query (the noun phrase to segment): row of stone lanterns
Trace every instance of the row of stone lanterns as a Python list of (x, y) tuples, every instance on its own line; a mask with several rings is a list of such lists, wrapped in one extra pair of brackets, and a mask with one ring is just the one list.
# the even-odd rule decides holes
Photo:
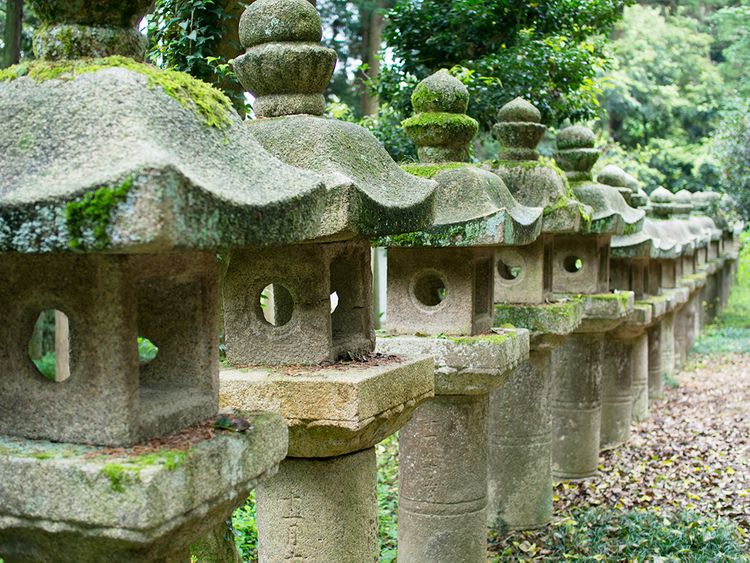
[[(716, 197), (654, 191), (650, 202), (632, 177), (610, 166), (594, 181), (590, 172), (599, 155), (591, 131), (576, 125), (558, 134), (556, 165), (540, 160), (536, 147), (545, 131), (538, 109), (518, 98), (501, 109), (494, 132), (501, 144), (499, 159), (481, 167), (466, 162), (477, 123), (466, 115), (468, 92), (444, 70), (421, 82), (413, 96), (415, 116), (404, 123), (421, 161), (400, 169), (366, 130), (325, 117), (323, 92), (333, 72), (335, 53), (320, 46), (320, 15), (307, 0), (256, 0), (239, 22), (244, 54), (235, 61), (238, 77), (255, 98), (256, 120), (243, 124), (222, 95), (196, 80), (127, 59), (144, 53), (135, 27), (150, 3), (98, 0), (85, 10), (32, 0), (45, 24), (37, 40), (43, 60), (0, 73), (3, 161), (0, 165), (0, 268), (6, 314), (0, 360), (6, 374), (0, 397), (0, 556), (11, 561), (189, 560), (189, 549), (220, 561), (237, 558), (224, 522), (256, 484), (260, 561), (375, 561), (378, 555), (375, 444), (400, 429), (399, 557), (406, 561), (484, 561), (487, 524), (531, 529), (551, 519), (553, 479), (594, 476), (599, 452), (627, 441), (631, 421), (647, 418), (648, 398), (660, 396), (662, 380), (682, 361), (697, 333), (726, 301), (738, 250), (736, 226), (719, 213), (716, 224), (701, 211), (715, 212)], [(45, 380), (24, 351), (37, 314), (52, 307), (69, 331), (56, 360), (67, 359), (65, 379)], [(376, 342), (373, 324), (370, 241), (389, 247), (387, 332)], [(225, 327), (227, 364), (219, 371), (218, 319)], [(141, 337), (159, 347), (154, 358), (138, 359)], [(224, 274), (221, 293), (215, 251), (222, 250)]]

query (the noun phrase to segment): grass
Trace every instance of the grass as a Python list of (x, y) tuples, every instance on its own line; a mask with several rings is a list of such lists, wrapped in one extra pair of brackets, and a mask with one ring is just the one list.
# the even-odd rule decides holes
[(243, 561), (257, 561), (258, 557), (258, 541), (255, 502), (255, 491), (252, 491), (245, 504), (232, 514), (232, 524), (235, 534), (235, 543), (242, 557)]
[(376, 446), (378, 471), (377, 476), (378, 512), (378, 528), (380, 543), (380, 561), (391, 563), (397, 560), (397, 544), (398, 536), (397, 532), (398, 476), (398, 434), (393, 434)]
[[(668, 514), (641, 510), (622, 511), (601, 507), (574, 510), (542, 531), (524, 532), (519, 535), (519, 539), (495, 552), (495, 561), (516, 560), (649, 561), (750, 561), (743, 549), (742, 541), (735, 525), (725, 520), (708, 518), (689, 511)], [(491, 546), (498, 539), (490, 537)]]
[(742, 236), (743, 245), (738, 260), (738, 266), (737, 283), (733, 286), (729, 301), (719, 317), (715, 320), (714, 324), (707, 326), (704, 332), (697, 340), (693, 350), (697, 354), (708, 355), (734, 353), (750, 353), (750, 231), (746, 231)]

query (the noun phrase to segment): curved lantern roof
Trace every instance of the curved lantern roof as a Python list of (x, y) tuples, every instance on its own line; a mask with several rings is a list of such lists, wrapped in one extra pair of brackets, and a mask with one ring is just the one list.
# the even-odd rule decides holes
[[(645, 221), (643, 228), (635, 232), (617, 235), (613, 235), (610, 243), (612, 256), (622, 258), (651, 257), (657, 246), (657, 242), (652, 235), (645, 228)], [(637, 192), (637, 181), (616, 165), (609, 164), (603, 168), (597, 176), (597, 181), (601, 184), (614, 187), (625, 199)]]
[(543, 233), (576, 233), (584, 228), (593, 211), (590, 207), (576, 200), (563, 171), (553, 164), (541, 160), (536, 148), (547, 128), (541, 123), (541, 114), (537, 108), (522, 98), (516, 98), (501, 108), (498, 114), (498, 121), (493, 127), (493, 135), (498, 139), (500, 146), (499, 158), (490, 164), (492, 171), (503, 180), (514, 197), (524, 205), (544, 208), (544, 220), (542, 229)]
[(0, 146), (4, 157), (0, 163), (0, 250), (34, 252), (57, 251), (73, 247), (82, 250), (142, 251), (170, 247), (210, 248), (233, 245), (277, 244), (321, 236), (319, 222), (328, 205), (323, 177), (286, 165), (269, 154), (250, 134), (222, 94), (182, 73), (164, 71), (120, 57), (85, 62), (37, 63), (5, 71), (0, 82), (0, 117), (5, 125), (0, 134)]
[(413, 174), (430, 176), (439, 184), (435, 194), (435, 219), (431, 228), (387, 238), (383, 244), (394, 246), (463, 246), (522, 245), (532, 243), (541, 233), (543, 214), (541, 208), (521, 205), (513, 196), (499, 176), (466, 162), (446, 162), (438, 159), (467, 157), (468, 145), (476, 129), (472, 125), (473, 120), (464, 114), (468, 104), (468, 92), (463, 84), (445, 71), (440, 71), (420, 82), (411, 99), (417, 115), (403, 122), (407, 134), (417, 145), (422, 163), (404, 166)]
[(323, 117), (325, 103), (323, 93), (332, 75), (336, 60), (335, 52), (319, 45), (322, 34), (321, 20), (314, 6), (305, 0), (257, 0), (246, 8), (240, 21), (240, 39), (247, 52), (234, 60), (239, 81), (255, 96), (254, 111), (259, 118), (248, 123), (248, 127), (254, 137), (272, 154), (287, 163), (316, 172), (325, 179), (329, 204), (321, 221), (328, 240), (362, 235), (373, 236), (424, 228), (432, 224), (434, 182), (409, 175), (400, 169), (370, 132), (357, 125)]
[(603, 234), (629, 234), (641, 229), (645, 214), (643, 210), (633, 208), (628, 205), (619, 190), (622, 186), (615, 187), (593, 181), (591, 170), (600, 153), (595, 147), (595, 137), (590, 129), (580, 126), (572, 126), (562, 130), (558, 135), (555, 159), (566, 174), (577, 199), (593, 208), (589, 232)]

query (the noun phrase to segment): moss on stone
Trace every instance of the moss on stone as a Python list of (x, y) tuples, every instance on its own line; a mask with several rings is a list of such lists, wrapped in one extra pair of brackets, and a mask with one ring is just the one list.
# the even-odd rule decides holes
[(129, 456), (125, 461), (107, 463), (102, 467), (101, 472), (109, 479), (112, 490), (116, 492), (123, 492), (126, 484), (128, 480), (135, 477), (145, 468), (157, 465), (164, 466), (168, 471), (172, 471), (184, 462), (188, 455), (186, 451), (174, 450), (170, 449), (138, 455)]
[(535, 332), (557, 334), (566, 334), (572, 331), (580, 322), (583, 310), (581, 300), (574, 297), (566, 301), (556, 303), (533, 305), (509, 304), (495, 304), (495, 326), (501, 326), (509, 324), (515, 327), (522, 327)]
[(495, 159), (487, 162), (491, 168), (513, 168), (532, 169), (544, 167), (544, 164), (538, 160), (515, 160)]
[(116, 463), (109, 463), (103, 467), (101, 471), (109, 480), (112, 491), (117, 492), (123, 492), (125, 488), (124, 485), (126, 478), (126, 470), (123, 465)]
[(478, 122), (474, 119), (467, 115), (443, 112), (426, 112), (417, 114), (402, 121), (402, 126), (406, 129), (411, 128), (436, 127), (442, 127), (448, 129), (457, 129), (463, 131), (472, 131), (474, 134), (478, 129)]
[(451, 246), (468, 246), (483, 237), (485, 233), (484, 223), (481, 221), (468, 223), (442, 226), (438, 226), (430, 231), (417, 231), (384, 237), (375, 240), (373, 244), (377, 246), (417, 247), (424, 246), (440, 247)]
[(458, 344), (473, 344), (483, 342), (493, 344), (495, 345), (500, 344), (512, 338), (516, 338), (517, 336), (516, 332), (508, 332), (510, 333), (498, 334), (488, 334), (460, 337), (448, 337), (449, 340)]
[(401, 167), (405, 172), (415, 176), (431, 179), (440, 172), (450, 170), (461, 168), (474, 165), (470, 163), (460, 162), (451, 162), (449, 163), (432, 164), (424, 163), (412, 163), (402, 164)]
[(80, 249), (88, 245), (84, 238), (84, 233), (90, 233), (93, 238), (92, 248), (96, 250), (106, 249), (110, 243), (107, 231), (110, 222), (112, 210), (120, 203), (124, 202), (134, 183), (132, 175), (115, 187), (104, 186), (93, 192), (86, 193), (80, 200), (68, 203), (66, 207), (66, 221), (69, 237), (69, 247), (75, 249)]
[(100, 59), (89, 59), (54, 61), (39, 60), (19, 64), (0, 71), (0, 81), (10, 81), (26, 76), (38, 82), (54, 79), (69, 80), (82, 74), (91, 73), (110, 68), (123, 68), (141, 74), (147, 78), (149, 87), (159, 87), (182, 107), (192, 111), (209, 127), (224, 128), (230, 124), (231, 101), (222, 93), (208, 84), (182, 72), (171, 70), (165, 70), (121, 56), (113, 56)]
[(448, 112), (456, 114), (464, 114), (468, 108), (469, 96), (467, 88), (457, 79), (450, 74), (446, 69), (442, 69), (423, 80), (417, 85), (411, 97), (412, 106), (415, 112)]

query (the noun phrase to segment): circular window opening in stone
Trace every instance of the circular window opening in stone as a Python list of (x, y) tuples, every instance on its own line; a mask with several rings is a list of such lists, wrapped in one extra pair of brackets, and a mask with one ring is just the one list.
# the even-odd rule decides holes
[(267, 324), (278, 327), (287, 324), (291, 319), (294, 308), (294, 302), (291, 294), (285, 286), (275, 283), (265, 286), (259, 296), (259, 302), (262, 313), (262, 318)]
[(522, 269), (520, 266), (512, 266), (508, 264), (501, 260), (498, 260), (497, 267), (498, 273), (502, 279), (509, 281), (516, 280), (521, 273)]
[(444, 281), (437, 274), (427, 274), (419, 277), (414, 286), (414, 292), (415, 296), (420, 303), (429, 307), (435, 307), (444, 301), (447, 293)]
[(152, 341), (145, 337), (139, 336), (137, 339), (137, 346), (138, 350), (139, 364), (147, 364), (155, 360), (159, 352), (159, 348)]
[(60, 382), (67, 380), (70, 376), (70, 337), (69, 320), (66, 314), (56, 309), (48, 309), (41, 312), (37, 318), (27, 349), (29, 358), (40, 375), (51, 381)]
[(571, 255), (566, 257), (563, 262), (563, 266), (566, 271), (570, 273), (576, 273), (581, 271), (583, 267), (583, 263), (580, 257)]

